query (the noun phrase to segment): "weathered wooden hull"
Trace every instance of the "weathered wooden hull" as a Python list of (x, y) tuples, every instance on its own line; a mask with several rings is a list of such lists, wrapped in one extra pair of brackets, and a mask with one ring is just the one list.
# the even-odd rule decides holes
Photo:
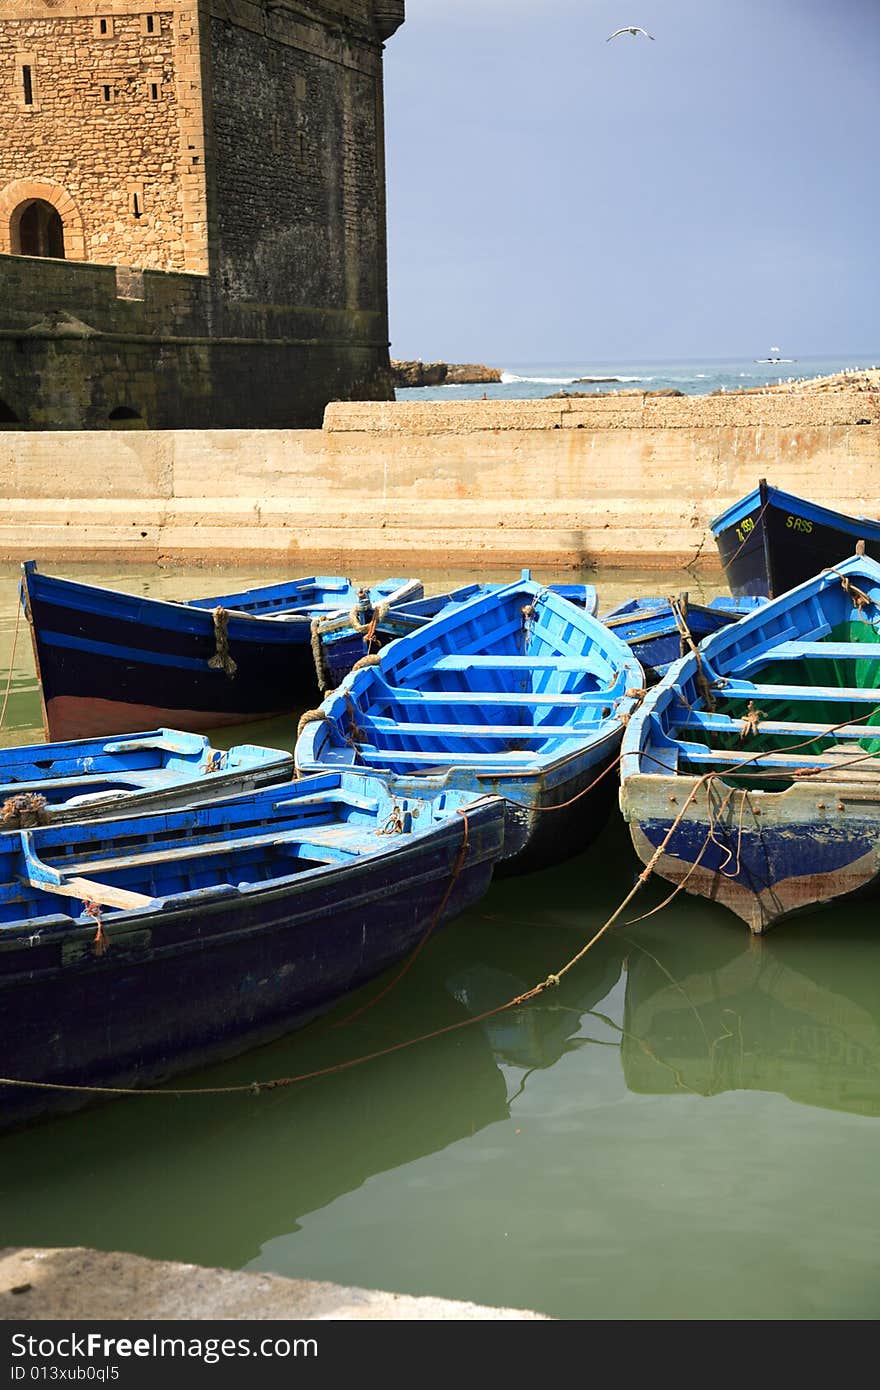
[[(869, 888), (876, 883), (880, 866), (880, 794), (818, 781), (777, 793), (735, 789), (721, 782), (701, 785), (674, 831), (671, 825), (697, 784), (694, 778), (633, 775), (626, 778), (621, 790), (621, 807), (639, 857), (658, 875), (690, 892), (727, 907), (759, 935), (789, 916)], [(653, 856), (669, 835), (659, 859)]]
[(711, 523), (725, 576), (734, 596), (761, 595), (776, 597), (855, 553), (857, 542), (864, 541), (866, 555), (880, 561), (880, 521), (851, 517), (764, 485)]
[[(96, 955), (94, 922), (84, 919), (62, 928), (46, 921), (0, 931), (0, 1052), (3, 1077), (76, 1086), (142, 1087), (163, 1082), (188, 1069), (228, 1057), (301, 1026), (349, 992), (408, 955), (437, 917), (437, 926), (475, 902), (487, 888), (504, 831), (501, 802), (468, 808), (467, 852), (459, 867), (465, 829), (462, 817), (452, 816), (430, 834), (375, 842), (384, 851), (379, 861), (365, 859), (267, 884), (244, 884), (199, 905), (171, 898), (159, 906), (104, 917), (106, 948)], [(94, 1102), (89, 1093), (0, 1086), (0, 1129)]]

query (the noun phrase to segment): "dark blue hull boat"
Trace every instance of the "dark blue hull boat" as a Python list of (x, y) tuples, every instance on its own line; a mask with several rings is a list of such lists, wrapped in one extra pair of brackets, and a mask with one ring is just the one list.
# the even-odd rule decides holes
[(629, 725), (623, 742), (621, 806), (639, 856), (658, 874), (689, 892), (722, 903), (760, 934), (784, 917), (836, 898), (877, 888), (880, 826), (880, 565), (866, 557), (851, 557), (708, 638), (699, 654), (684, 657), (650, 693)]
[[(312, 704), (318, 693), (312, 649), (312, 620), (353, 608), (360, 593), (348, 579), (324, 576), (180, 603), (143, 597), (40, 574), (32, 561), (23, 564), (22, 599), (30, 624), (48, 739), (59, 740), (153, 729), (162, 725), (195, 732), (270, 717)], [(419, 582), (389, 579), (369, 590), (374, 602), (422, 595)]]
[(188, 805), (240, 793), (293, 778), (293, 756), (283, 750), (238, 744), (225, 751), (212, 748), (205, 736), (161, 728), (148, 733), (124, 736), (115, 740), (97, 739), (0, 748), (0, 830), (125, 814), (129, 815), (179, 805)]
[(762, 479), (757, 488), (710, 522), (729, 588), (735, 596), (753, 595), (778, 596), (855, 553), (860, 542), (866, 555), (880, 561), (880, 521), (847, 515), (778, 489)]
[[(199, 808), (85, 825), (52, 826), (0, 836), (0, 1067), (3, 1078), (75, 1086), (141, 1087), (160, 1083), (188, 1068), (223, 1059), (299, 1026), (410, 953), (428, 931), (475, 902), (487, 887), (503, 840), (504, 808), (500, 799), (401, 794), (375, 776), (336, 772)], [(84, 1091), (52, 1091), (0, 1084), (0, 1128), (86, 1104), (97, 1098)]]
[(617, 758), (624, 724), (637, 705), (644, 677), (630, 649), (588, 612), (526, 577), (518, 582), (453, 607), (418, 630), (389, 644), (370, 665), (349, 675), (319, 709), (304, 717), (294, 756), (301, 774), (346, 765), (394, 774), (413, 794), (450, 792), (503, 795), (508, 809), (502, 870), (523, 872), (555, 864), (584, 848), (604, 824), (615, 799), (615, 779), (606, 774)]
[[(494, 593), (504, 587), (501, 583), (472, 583), (453, 590), (390, 606), (386, 603), (374, 608), (370, 604), (351, 616), (356, 622), (342, 618), (321, 620), (317, 625), (318, 646), (315, 659), (319, 663), (318, 680), (322, 691), (334, 690), (358, 662), (384, 648), (390, 641), (418, 630), (435, 617), (482, 594)], [(592, 615), (597, 611), (596, 587), (588, 584), (555, 584), (547, 587)]]
[(663, 676), (672, 664), (689, 650), (688, 635), (697, 645), (712, 633), (736, 621), (766, 600), (757, 597), (731, 598), (724, 596), (713, 599), (707, 604), (692, 603), (686, 594), (680, 594), (675, 600), (658, 597), (638, 597), (620, 604), (602, 615), (601, 621), (629, 645), (644, 670), (647, 684), (653, 684)]

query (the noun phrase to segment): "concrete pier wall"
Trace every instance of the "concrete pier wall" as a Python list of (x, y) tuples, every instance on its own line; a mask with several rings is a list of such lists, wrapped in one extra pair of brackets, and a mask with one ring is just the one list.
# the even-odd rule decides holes
[(827, 395), (779, 394), (680, 398), (605, 395), (587, 399), (502, 402), (330, 404), (321, 430), (250, 430), (75, 432), (0, 432), (0, 558), (33, 557), (53, 562), (89, 559), (197, 564), (288, 563), (293, 573), (381, 568), (415, 573), (421, 567), (534, 564), (541, 572), (591, 566), (718, 566), (708, 520), (766, 476), (773, 484), (852, 513), (880, 516), (880, 415), (871, 393), (845, 391)]

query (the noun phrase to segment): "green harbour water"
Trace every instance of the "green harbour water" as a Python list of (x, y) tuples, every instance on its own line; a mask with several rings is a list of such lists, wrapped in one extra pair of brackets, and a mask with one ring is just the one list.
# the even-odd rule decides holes
[[(187, 1262), (530, 1309), (565, 1319), (875, 1319), (880, 1313), (880, 1193), (880, 945), (875, 904), (836, 905), (778, 926), (760, 940), (721, 907), (681, 894), (663, 908), (670, 885), (652, 882), (561, 984), (526, 1006), (472, 1021), (560, 969), (604, 923), (632, 887), (641, 868), (618, 816), (589, 850), (554, 871), (498, 881), (474, 909), (435, 935), (404, 977), (370, 1010), (345, 1020), (388, 981), (373, 982), (305, 1030), (180, 1081), (182, 1085), (217, 1087), (311, 1072), (396, 1047), (380, 1057), (283, 1090), (179, 1099), (142, 1094), (0, 1137), (0, 1245), (83, 1245)], [(17, 566), (0, 566), (0, 706), (16, 640), (2, 742), (41, 739), (39, 701), (27, 626), (16, 622)], [(177, 599), (285, 577), (279, 572), (46, 565), (41, 569)], [(590, 573), (603, 609), (633, 594), (689, 592), (694, 600), (724, 591), (685, 572)], [(218, 746), (245, 740), (293, 747), (295, 716), (218, 734)], [(424, 576), (428, 592), (479, 577), (459, 572)]]

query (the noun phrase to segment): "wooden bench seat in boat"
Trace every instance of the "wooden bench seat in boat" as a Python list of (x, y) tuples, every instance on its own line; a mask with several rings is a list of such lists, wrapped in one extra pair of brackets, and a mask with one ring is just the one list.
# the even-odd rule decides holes
[(776, 661), (792, 661), (821, 658), (827, 660), (865, 660), (880, 663), (880, 643), (818, 641), (812, 642), (792, 640), (783, 642), (750, 655), (745, 653), (738, 667), (739, 671), (746, 672), (752, 667), (770, 664)]
[(403, 722), (384, 716), (370, 716), (364, 720), (364, 727), (368, 730), (403, 736), (410, 734), (429, 737), (504, 738), (518, 738), (544, 740), (582, 735), (585, 727), (581, 724), (504, 724), (496, 725), (475, 723)]
[[(52, 866), (59, 872), (68, 875), (85, 875), (150, 865), (211, 857), (223, 854), (231, 856), (245, 850), (266, 847), (295, 846), (302, 852), (300, 857), (333, 860), (357, 857), (359, 850), (346, 848), (341, 842), (352, 827), (336, 825), (283, 832), (274, 831), (240, 838), (209, 841), (203, 843), (193, 842), (167, 849), (140, 852), (127, 855), (112, 856)], [(52, 885), (39, 880), (33, 885), (52, 891)]]
[[(680, 749), (680, 758), (690, 764), (707, 764), (723, 766), (733, 769), (737, 764), (747, 764), (745, 772), (769, 769), (790, 771), (796, 768), (806, 768), (812, 770), (830, 769), (843, 758), (859, 759), (858, 750), (844, 749), (837, 753), (803, 754), (769, 751), (758, 754), (744, 750), (720, 750), (693, 744), (681, 744)], [(866, 770), (871, 769), (870, 754), (862, 754), (864, 760), (854, 764)], [(878, 761), (875, 775), (880, 775), (880, 761)]]
[(747, 680), (725, 678), (722, 682), (716, 681), (713, 690), (725, 699), (799, 701), (807, 701), (863, 703), (880, 706), (880, 688), (873, 688), (768, 684), (753, 683)]
[(536, 704), (582, 706), (602, 704), (595, 690), (582, 693), (554, 693), (474, 691), (418, 691), (406, 689), (396, 689), (387, 696), (379, 695), (376, 700), (377, 707), (384, 703), (411, 705), (440, 704), (477, 705), (482, 708), (505, 704), (520, 706)]
[[(832, 725), (820, 723), (777, 721), (765, 717), (758, 723), (758, 733), (805, 740), (833, 735), (835, 739), (841, 740), (880, 737), (880, 727), (866, 724)], [(670, 728), (676, 736), (680, 736), (697, 729), (707, 732), (734, 733), (741, 734), (745, 718), (720, 713), (692, 710), (670, 721)]]

